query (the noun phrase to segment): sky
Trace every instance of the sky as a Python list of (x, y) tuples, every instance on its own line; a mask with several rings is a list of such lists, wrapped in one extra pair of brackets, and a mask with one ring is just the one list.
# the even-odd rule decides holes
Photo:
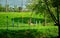
[[(23, 8), (27, 7), (24, 5), (27, 5), (29, 2), (29, 0), (8, 0), (8, 3), (10, 7), (14, 7), (14, 5), (17, 5), (17, 7), (21, 6), (19, 7), (25, 7)], [(4, 5), (2, 6), (6, 5), (6, 0), (0, 0), (0, 4)]]

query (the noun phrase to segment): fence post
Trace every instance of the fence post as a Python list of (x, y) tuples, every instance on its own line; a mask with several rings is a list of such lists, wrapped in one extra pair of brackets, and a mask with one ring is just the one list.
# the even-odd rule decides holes
[(36, 24), (37, 26), (37, 22), (36, 20)]
[(22, 26), (23, 24), (23, 15), (22, 17)]
[(12, 27), (14, 27), (14, 17), (12, 20)]
[(6, 16), (7, 20), (7, 31), (8, 29), (8, 16)]
[(39, 26), (41, 24), (39, 20)]
[(35, 17), (34, 20), (34, 24), (36, 24), (35, 21)]
[(17, 22), (17, 28), (19, 24), (19, 19)]
[(7, 33), (7, 38), (8, 38), (8, 16), (6, 16), (7, 20), (7, 30), (6, 35)]

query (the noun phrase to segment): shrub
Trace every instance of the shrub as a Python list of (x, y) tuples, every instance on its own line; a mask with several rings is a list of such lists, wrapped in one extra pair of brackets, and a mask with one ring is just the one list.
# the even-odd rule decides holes
[(58, 36), (58, 28), (52, 27), (54, 28), (46, 28), (36, 29), (32, 29), (20, 30), (7, 30), (3, 29), (5, 30), (0, 29), (0, 38), (57, 38)]

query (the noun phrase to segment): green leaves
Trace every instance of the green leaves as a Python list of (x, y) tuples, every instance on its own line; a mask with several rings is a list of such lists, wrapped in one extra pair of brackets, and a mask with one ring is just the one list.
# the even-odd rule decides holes
[(53, 7), (55, 7), (60, 6), (60, 0), (51, 0), (52, 2)]

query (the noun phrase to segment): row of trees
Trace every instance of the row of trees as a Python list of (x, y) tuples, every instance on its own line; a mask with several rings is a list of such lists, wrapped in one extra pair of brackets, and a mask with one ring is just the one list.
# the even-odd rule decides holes
[[(60, 11), (59, 10), (60, 10), (60, 0), (32, 0), (31, 4), (27, 5), (27, 7), (29, 10), (33, 12), (36, 12), (36, 14), (39, 14), (40, 13), (42, 14), (44, 13), (44, 15), (46, 19), (46, 15), (49, 15), (56, 24), (56, 25), (60, 25), (60, 20), (59, 20), (60, 18), (59, 18)], [(3, 10), (4, 11), (5, 8), (6, 11), (8, 11), (9, 9), (11, 9), (11, 12), (13, 9), (14, 11), (21, 11), (22, 8), (21, 7), (18, 7), (18, 8), (15, 6), (15, 8), (9, 8), (9, 5), (7, 4), (7, 0), (6, 0), (6, 7), (2, 7), (2, 5), (0, 5), (0, 10)], [(30, 19), (30, 22), (31, 22), (31, 19)], [(32, 16), (33, 13), (31, 15)], [(30, 18), (31, 18), (31, 17)], [(46, 20), (45, 21), (46, 21)]]
[(9, 7), (9, 6), (8, 4), (6, 9), (6, 6), (2, 6), (2, 4), (0, 4), (0, 12), (5, 12), (3, 11), (12, 12), (21, 12), (22, 8), (23, 7), (18, 7), (15, 5), (13, 9), (13, 7)]

